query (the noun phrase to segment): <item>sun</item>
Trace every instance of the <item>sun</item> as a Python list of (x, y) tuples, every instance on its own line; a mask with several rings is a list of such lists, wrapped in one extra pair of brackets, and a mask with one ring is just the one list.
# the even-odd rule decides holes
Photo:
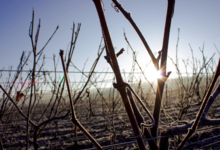
[(151, 69), (150, 71), (145, 74), (147, 79), (148, 79), (148, 80), (153, 82), (154, 81), (158, 81), (156, 80), (162, 78), (162, 74), (161, 70), (159, 70)]

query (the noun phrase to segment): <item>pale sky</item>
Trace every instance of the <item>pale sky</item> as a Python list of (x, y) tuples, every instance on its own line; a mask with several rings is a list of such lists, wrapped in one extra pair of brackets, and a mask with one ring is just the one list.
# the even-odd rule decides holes
[[(78, 23), (82, 23), (81, 29), (73, 56), (72, 61), (78, 68), (82, 69), (85, 62), (89, 57), (85, 71), (89, 71), (92, 64), (97, 56), (97, 52), (101, 37), (101, 31), (98, 17), (95, 6), (92, 0), (40, 0), (36, 1), (26, 0), (0, 0), (0, 49), (1, 53), (0, 58), (0, 68), (1, 70), (4, 66), (6, 70), (11, 65), (15, 70), (19, 62), (22, 51), (32, 51), (31, 42), (29, 36), (29, 28), (32, 17), (32, 10), (34, 7), (35, 13), (35, 34), (37, 27), (39, 18), (41, 18), (41, 26), (38, 47), (38, 52), (54, 31), (57, 25), (59, 25), (59, 29), (43, 53), (47, 56), (46, 63), (44, 69), (53, 71), (53, 62), (52, 57), (55, 53), (58, 59), (60, 49), (66, 50), (71, 38), (71, 30), (73, 22)], [(220, 49), (220, 21), (219, 17), (220, 13), (220, 0), (176, 0), (174, 16), (173, 16), (170, 35), (168, 55), (175, 60), (175, 56), (178, 28), (180, 28), (180, 36), (178, 54), (181, 68), (184, 73), (182, 59), (191, 59), (191, 52), (189, 46), (189, 42), (194, 50), (194, 57), (202, 61), (202, 55), (199, 49), (205, 42), (205, 47), (204, 52), (206, 57), (209, 58), (215, 53), (215, 61), (218, 62), (219, 55), (215, 48), (213, 42)], [(167, 6), (167, 0), (119, 0), (127, 11), (131, 12), (132, 17), (142, 32), (153, 52), (156, 53), (161, 50)], [(121, 70), (130, 71), (132, 64), (132, 57), (130, 49), (127, 53), (127, 45), (123, 35), (123, 27), (125, 30), (128, 38), (133, 48), (138, 54), (137, 58), (143, 69), (150, 60), (147, 52), (138, 36), (129, 23), (120, 12), (118, 14), (111, 6), (111, 0), (103, 0), (105, 9), (105, 13), (112, 39), (116, 52), (122, 48), (126, 48), (126, 52), (118, 58), (119, 64)], [(97, 67), (96, 71), (101, 71), (104, 69), (110, 68), (103, 57), (103, 55)], [(175, 71), (172, 64), (169, 60), (167, 71)], [(32, 61), (29, 60), (29, 65), (25, 69), (32, 68)], [(59, 62), (58, 70), (62, 70), (61, 63)], [(153, 68), (151, 63), (149, 70)], [(31, 54), (31, 60), (33, 56)]]

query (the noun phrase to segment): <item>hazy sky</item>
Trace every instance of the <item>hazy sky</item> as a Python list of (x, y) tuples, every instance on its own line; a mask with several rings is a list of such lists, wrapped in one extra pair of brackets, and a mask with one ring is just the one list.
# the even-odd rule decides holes
[[(35, 13), (35, 34), (37, 27), (39, 18), (41, 18), (41, 25), (38, 48), (38, 52), (43, 46), (54, 31), (57, 25), (59, 25), (59, 29), (43, 53), (47, 56), (45, 69), (49, 70), (53, 70), (53, 62), (52, 57), (54, 53), (59, 58), (59, 50), (62, 49), (66, 50), (71, 38), (71, 30), (73, 22), (82, 24), (72, 61), (78, 68), (82, 69), (85, 62), (89, 57), (85, 70), (88, 71), (96, 58), (101, 36), (101, 31), (98, 17), (95, 6), (92, 0), (40, 0), (36, 1), (26, 0), (0, 0), (0, 48), (1, 52), (0, 59), (0, 68), (1, 70), (4, 66), (6, 70), (11, 65), (15, 70), (19, 62), (22, 51), (32, 51), (31, 42), (29, 36), (29, 28), (32, 17), (32, 10), (34, 7)], [(215, 52), (215, 59), (217, 63), (219, 55), (215, 48), (213, 42), (220, 49), (220, 21), (219, 17), (220, 13), (220, 0), (176, 0), (174, 16), (173, 16), (170, 35), (168, 56), (175, 58), (175, 56), (178, 28), (180, 28), (180, 36), (178, 54), (180, 62), (180, 67), (182, 67), (182, 59), (191, 59), (191, 52), (189, 46), (189, 42), (194, 50), (194, 57), (202, 61), (202, 55), (199, 49), (205, 43), (205, 55), (208, 59)], [(132, 17), (139, 27), (146, 39), (149, 45), (155, 54), (161, 50), (167, 5), (167, 0), (119, 0), (127, 11), (131, 12)], [(150, 60), (147, 52), (138, 36), (130, 24), (121, 13), (117, 13), (111, 6), (111, 0), (103, 0), (104, 3), (105, 13), (112, 39), (117, 52), (122, 48), (126, 48), (126, 52), (118, 58), (119, 64), (121, 70), (130, 71), (132, 64), (132, 58), (131, 51), (127, 48), (127, 44), (123, 36), (123, 28), (125, 29), (127, 36), (133, 48), (138, 54), (137, 58), (143, 69)], [(96, 71), (106, 70), (109, 66), (103, 57), (97, 67)], [(173, 65), (168, 60), (168, 67), (167, 71), (173, 70)], [(29, 65), (25, 69), (32, 68), (32, 61), (29, 60)], [(62, 70), (60, 61), (58, 70)], [(153, 68), (151, 63), (149, 70)], [(31, 54), (31, 60), (33, 56)]]

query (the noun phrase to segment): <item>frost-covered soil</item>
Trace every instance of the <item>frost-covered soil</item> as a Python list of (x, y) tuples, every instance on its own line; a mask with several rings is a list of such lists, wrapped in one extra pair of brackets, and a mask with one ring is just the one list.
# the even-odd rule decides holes
[[(82, 106), (77, 108), (77, 116), (79, 120), (91, 135), (103, 146), (122, 143), (131, 141), (135, 141), (133, 133), (131, 129), (130, 123), (126, 114), (122, 106), (117, 112), (118, 113), (110, 114), (105, 108), (105, 115), (103, 115), (103, 109), (98, 105), (93, 107), (93, 111), (95, 112), (95, 116), (88, 117), (89, 111)], [(58, 120), (57, 126), (54, 120), (48, 124), (38, 137), (37, 142), (39, 145), (39, 149), (86, 149), (94, 147), (92, 144), (78, 128), (75, 135), (74, 125), (71, 122), (69, 115), (66, 119), (62, 120)], [(0, 125), (0, 137), (2, 140), (2, 144), (1, 144), (4, 149), (25, 149), (26, 143), (26, 120), (14, 110), (13, 117), (13, 121), (7, 123), (3, 121)], [(200, 128), (194, 135), (188, 143), (185, 149), (191, 149), (196, 147), (198, 149), (209, 149), (210, 146), (214, 149), (220, 147), (220, 126), (208, 127)], [(170, 102), (171, 105), (165, 107), (166, 114), (167, 113), (174, 118), (172, 119), (177, 119), (178, 113), (178, 107), (176, 103)], [(165, 116), (162, 110), (161, 112), (160, 123), (160, 130), (169, 128), (169, 123), (173, 121), (166, 117)], [(209, 117), (214, 118), (220, 118), (219, 114), (220, 110), (220, 104), (217, 101), (209, 113)], [(188, 111), (186, 118), (187, 121), (195, 119), (199, 106), (192, 106)], [(132, 143), (125, 145), (118, 146), (114, 149), (138, 149), (136, 143)], [(114, 116), (114, 124), (116, 135), (115, 142), (113, 132), (112, 119)], [(171, 138), (171, 148), (175, 149), (176, 144), (173, 142), (175, 138)], [(33, 127), (30, 127), (31, 138), (30, 141), (33, 141)], [(28, 146), (32, 149), (34, 149), (33, 145), (31, 142)], [(214, 142), (217, 143), (213, 145), (207, 146), (210, 144)], [(143, 113), (146, 120), (149, 118)], [(39, 115), (42, 109), (38, 109)], [(7, 116), (5, 116), (4, 120), (7, 121)], [(152, 108), (150, 104), (150, 109), (152, 112)]]

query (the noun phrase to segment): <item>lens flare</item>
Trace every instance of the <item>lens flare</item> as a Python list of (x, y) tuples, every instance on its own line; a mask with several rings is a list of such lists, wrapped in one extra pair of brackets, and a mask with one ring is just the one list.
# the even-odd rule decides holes
[(155, 73), (156, 80), (157, 79), (162, 78), (162, 71), (161, 70), (157, 70)]
[(162, 78), (162, 74), (161, 70), (157, 70), (153, 69), (151, 71), (146, 73), (146, 76), (149, 81), (158, 81), (156, 80)]

